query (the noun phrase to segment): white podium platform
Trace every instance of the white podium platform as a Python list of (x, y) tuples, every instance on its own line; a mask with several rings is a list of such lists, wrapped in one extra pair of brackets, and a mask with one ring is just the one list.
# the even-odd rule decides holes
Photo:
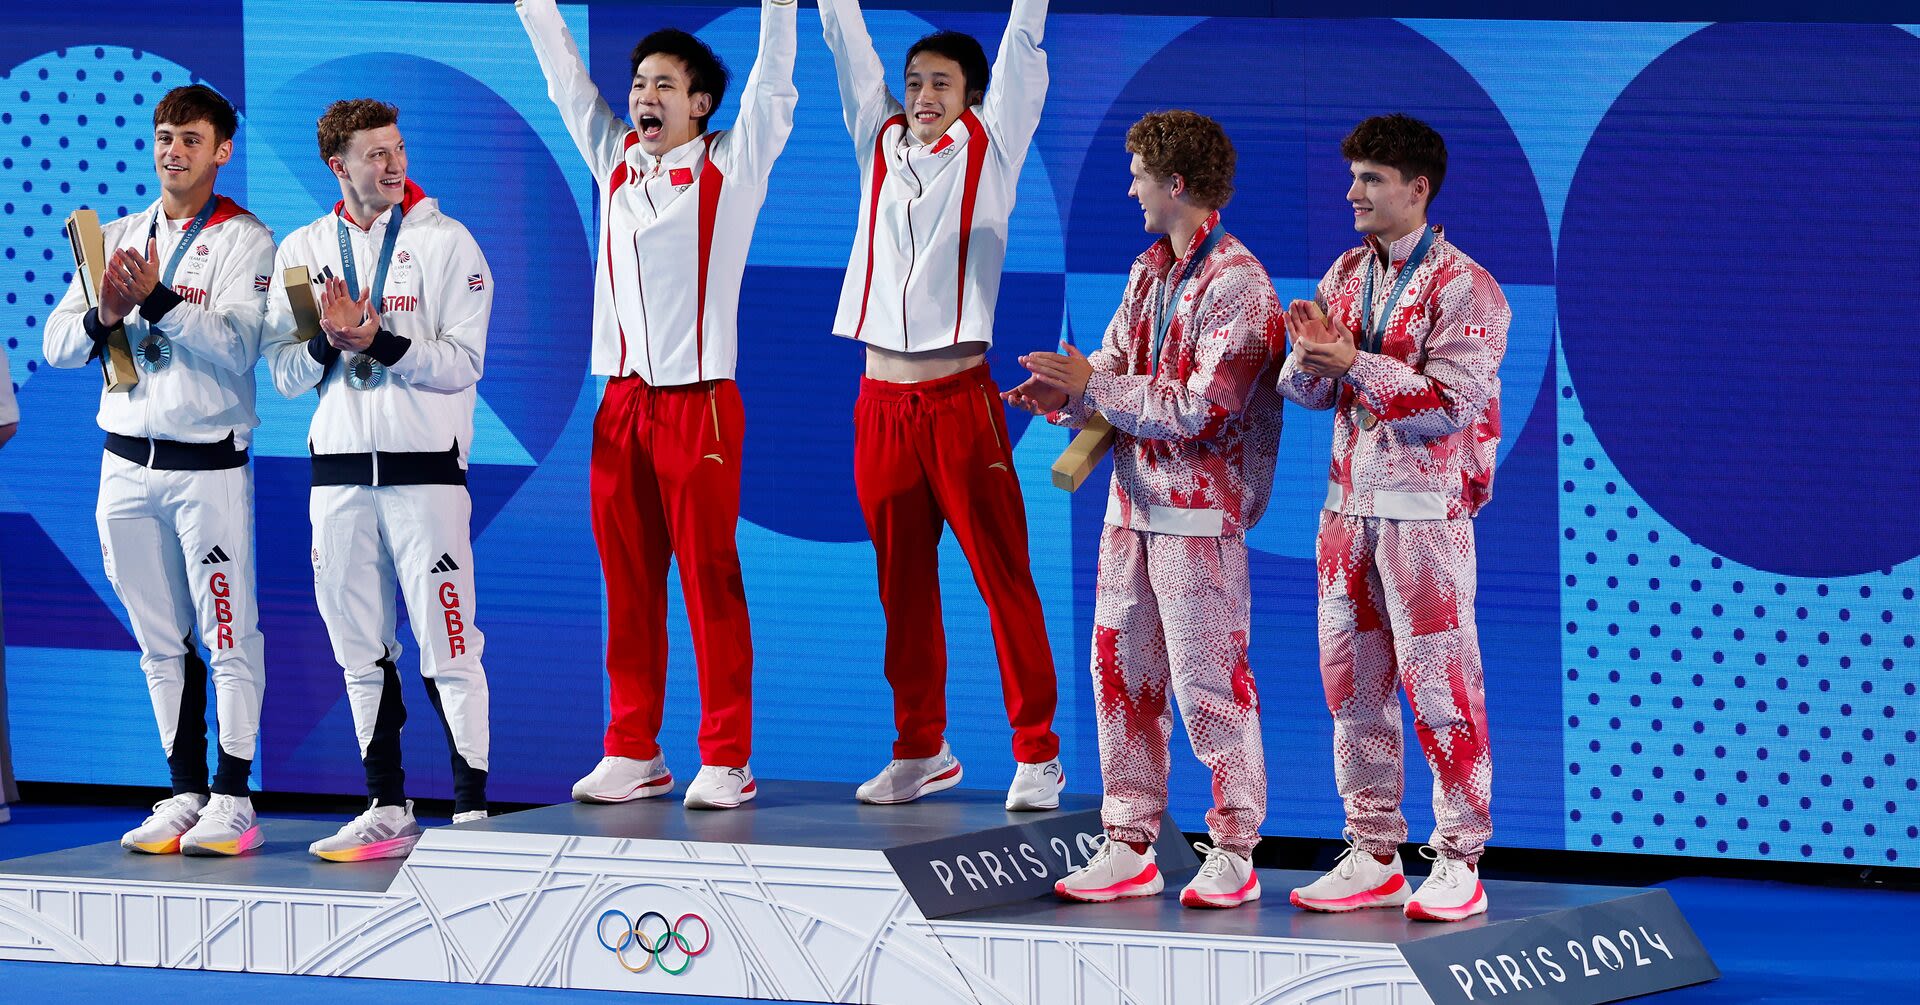
[[(1310, 876), (1263, 871), (1266, 900), (1234, 911), (1191, 911), (1178, 906), (1176, 881), (1161, 898), (1106, 905), (1068, 905), (1043, 897), (929, 920), (889, 863), (885, 850), (1033, 821), (1002, 810), (1000, 794), (956, 790), (900, 807), (861, 806), (850, 785), (761, 781), (761, 799), (731, 813), (689, 812), (673, 797), (617, 806), (560, 805), (429, 831), (408, 860), (342, 865), (313, 860), (304, 847), (340, 822), (265, 818), (266, 847), (234, 860), (138, 856), (107, 843), (0, 862), (0, 959), (459, 982), (893, 1005), (1110, 1003), (1114, 1005), (1247, 1005), (1270, 1002), (1411, 1005), (1430, 1001), (1399, 951), (1400, 944), (1461, 928), (1411, 923), (1393, 912), (1313, 916), (1290, 907), (1285, 892)], [(1637, 890), (1489, 881), (1492, 914), (1464, 926), (1495, 924), (1622, 898)], [(1058, 813), (1092, 815), (1098, 801), (1075, 796)], [(662, 933), (677, 924), (683, 942)]]

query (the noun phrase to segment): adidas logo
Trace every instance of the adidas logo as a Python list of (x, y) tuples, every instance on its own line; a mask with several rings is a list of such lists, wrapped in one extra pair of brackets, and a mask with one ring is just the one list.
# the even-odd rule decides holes
[(202, 558), (200, 565), (212, 565), (224, 563), (231, 561), (229, 555), (220, 547), (216, 546)]
[(440, 559), (429, 571), (434, 574), (444, 574), (456, 571), (460, 568), (448, 554), (443, 553)]

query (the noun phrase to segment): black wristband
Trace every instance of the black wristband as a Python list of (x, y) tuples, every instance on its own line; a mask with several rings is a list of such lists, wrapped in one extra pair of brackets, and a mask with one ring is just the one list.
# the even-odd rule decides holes
[(376, 333), (367, 350), (367, 354), (385, 366), (391, 367), (397, 363), (411, 347), (411, 339), (382, 329)]
[(317, 335), (307, 340), (306, 346), (309, 356), (317, 363), (324, 367), (328, 366), (338, 358), (341, 353), (339, 349), (331, 344), (324, 335)]
[(157, 285), (140, 307), (140, 314), (150, 324), (157, 323), (176, 306), (183, 302), (183, 298), (164, 284)]

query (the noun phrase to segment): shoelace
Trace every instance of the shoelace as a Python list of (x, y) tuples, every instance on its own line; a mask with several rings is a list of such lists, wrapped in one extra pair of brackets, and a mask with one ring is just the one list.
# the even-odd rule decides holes
[(1210, 845), (1206, 842), (1196, 841), (1193, 845), (1194, 850), (1203, 856), (1204, 860), (1198, 875), (1203, 878), (1215, 878), (1227, 870), (1229, 863), (1229, 858), (1233, 855), (1227, 849)]
[(1103, 865), (1116, 854), (1115, 850), (1118, 845), (1103, 833), (1096, 836), (1094, 840), (1099, 847), (1089, 858), (1084, 869), (1091, 870)]
[(155, 817), (162, 817), (170, 822), (191, 813), (195, 812), (183, 794), (167, 798), (155, 803), (151, 808), (151, 815)]
[(1360, 857), (1367, 854), (1357, 846), (1357, 836), (1351, 828), (1343, 828), (1342, 836), (1347, 846), (1337, 859), (1336, 868), (1340, 879), (1351, 879), (1360, 861)]
[(202, 824), (211, 821), (222, 824), (231, 825), (235, 822), (238, 813), (238, 805), (236, 800), (221, 798), (216, 796), (209, 803), (206, 809), (202, 811), (200, 818)]
[[(348, 824), (355, 837), (364, 839), (374, 837), (373, 828), (378, 821), (381, 807), (373, 805)], [(390, 834), (397, 831), (397, 827), (390, 829)]]
[(1455, 885), (1458, 881), (1455, 872), (1465, 864), (1461, 861), (1446, 857), (1430, 846), (1423, 845), (1419, 850), (1421, 857), (1435, 864), (1427, 882)]

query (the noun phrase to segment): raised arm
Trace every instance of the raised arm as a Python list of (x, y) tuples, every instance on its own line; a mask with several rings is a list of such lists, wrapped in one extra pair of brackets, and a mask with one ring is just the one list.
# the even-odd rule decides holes
[(858, 151), (864, 154), (889, 118), (903, 109), (887, 87), (884, 69), (868, 32), (857, 0), (819, 0), (823, 34), (834, 57), (845, 123)]
[(983, 103), (984, 124), (1010, 160), (1017, 163), (1023, 160), (1039, 123), (1049, 84), (1049, 75), (1046, 53), (1041, 49), (1049, 0), (1014, 0), (1008, 22), (992, 72), (991, 83)]
[(630, 129), (601, 95), (588, 70), (554, 0), (515, 0), (516, 9), (531, 41), (548, 86), (549, 96), (560, 112), (568, 130), (597, 180), (604, 180), (623, 156), (623, 139)]
[(797, 43), (796, 38), (797, 0), (762, 0), (761, 34), (757, 59), (743, 89), (737, 119), (720, 144), (734, 172), (762, 178), (769, 172), (791, 133), (798, 96), (793, 80)]

